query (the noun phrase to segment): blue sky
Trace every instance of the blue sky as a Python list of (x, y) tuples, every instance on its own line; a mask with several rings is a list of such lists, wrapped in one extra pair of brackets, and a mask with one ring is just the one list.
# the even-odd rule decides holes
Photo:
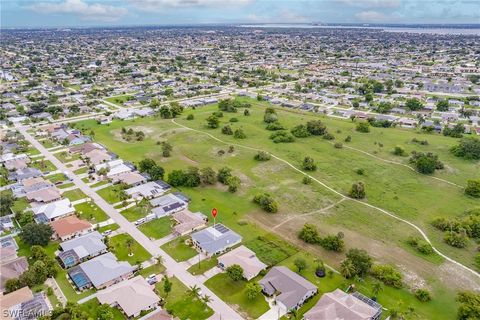
[(242, 23), (308, 23), (313, 22), (338, 23), (480, 23), (480, 0), (34, 0), (1, 0), (1, 27), (81, 26), (118, 25), (157, 25), (190, 24)]

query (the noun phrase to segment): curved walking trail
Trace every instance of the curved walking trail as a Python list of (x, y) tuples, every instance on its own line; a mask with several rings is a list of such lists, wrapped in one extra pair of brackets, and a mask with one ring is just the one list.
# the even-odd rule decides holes
[[(332, 188), (316, 178), (301, 170), (289, 162), (265, 150), (260, 149), (235, 143), (232, 143), (224, 141), (207, 132), (200, 130), (194, 129), (179, 123), (172, 119), (171, 121), (178, 126), (197, 132), (202, 133), (223, 144), (232, 145), (250, 150), (267, 152), (274, 158), (284, 163), (296, 171), (310, 178), (335, 194), (341, 196), (342, 198), (356, 202), (377, 210), (397, 220), (407, 224), (417, 230), (421, 235), (432, 247), (435, 252), (446, 260), (470, 272), (479, 278), (480, 278), (480, 273), (445, 255), (434, 246), (426, 234), (422, 229), (413, 223), (381, 208), (360, 200), (348, 197)], [(405, 165), (411, 169), (409, 166)]]

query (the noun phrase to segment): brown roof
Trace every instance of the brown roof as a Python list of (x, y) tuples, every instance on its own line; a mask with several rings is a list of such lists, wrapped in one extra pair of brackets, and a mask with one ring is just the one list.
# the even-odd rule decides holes
[(27, 199), (30, 201), (35, 200), (33, 201), (40, 202), (49, 202), (60, 199), (61, 197), (60, 191), (55, 187), (53, 186), (51, 187), (42, 189), (30, 192), (26, 194)]
[(79, 152), (83, 154), (85, 154), (93, 150), (97, 149), (101, 149), (100, 147), (92, 143), (87, 143), (77, 146), (70, 147), (69, 150), (71, 153), (75, 153)]
[(41, 177), (33, 177), (35, 178), (30, 178), (22, 180), (22, 182), (21, 182), (24, 187), (30, 187), (37, 184), (47, 182)]
[(61, 238), (77, 232), (83, 231), (88, 229), (93, 226), (88, 222), (80, 219), (74, 215), (72, 215), (67, 217), (59, 219), (50, 223), (51, 226), (57, 236)]
[(23, 288), (2, 296), (0, 296), (0, 304), (1, 308), (0, 319), (11, 319), (8, 314), (10, 313), (4, 310), (8, 310), (12, 307), (19, 304), (33, 299), (33, 294), (30, 288), (24, 286)]
[(4, 291), (5, 287), (5, 282), (10, 279), (14, 278), (18, 278), (28, 267), (28, 263), (26, 257), (20, 257), (5, 263), (0, 266), (0, 290)]
[(131, 185), (139, 183), (146, 180), (146, 178), (140, 174), (136, 172), (125, 172), (116, 176), (112, 179), (114, 183), (118, 181), (119, 182), (126, 183), (127, 185)]

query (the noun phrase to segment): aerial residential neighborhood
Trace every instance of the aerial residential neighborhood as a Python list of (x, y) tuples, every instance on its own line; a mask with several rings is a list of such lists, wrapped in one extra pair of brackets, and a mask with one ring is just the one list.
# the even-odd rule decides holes
[(0, 57), (0, 319), (31, 320), (89, 319), (182, 320), (283, 320), (480, 319), (480, 16), (480, 4), (473, 1), (278, 1), (113, 1), (83, 0), (9, 1), (1, 3)]

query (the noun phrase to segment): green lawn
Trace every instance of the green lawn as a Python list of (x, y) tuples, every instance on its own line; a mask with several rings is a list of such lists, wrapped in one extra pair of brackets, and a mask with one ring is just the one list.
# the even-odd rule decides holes
[(208, 258), (199, 262), (196, 263), (190, 267), (187, 271), (194, 275), (199, 275), (204, 273), (214, 267), (218, 264), (218, 261), (216, 257), (211, 257), (213, 258)]
[(16, 213), (21, 212), (30, 207), (30, 205), (25, 196), (21, 198), (17, 198), (14, 202), (12, 208), (11, 206), (12, 211)]
[[(120, 261), (128, 261), (131, 265), (135, 265), (151, 258), (151, 255), (137, 242), (129, 235), (124, 233), (111, 237), (109, 242), (113, 252)], [(130, 248), (130, 252), (134, 254), (129, 257), (129, 251), (127, 243), (128, 238), (133, 242)]]
[(67, 179), (67, 177), (62, 173), (55, 173), (57, 174), (49, 175), (46, 177), (45, 178), (49, 180), (49, 181), (53, 183), (66, 181)]
[(159, 281), (156, 285), (156, 288), (160, 296), (165, 299), (166, 303), (163, 308), (175, 316), (182, 320), (203, 320), (208, 318), (214, 313), (212, 309), (199, 299), (191, 295), (188, 288), (184, 285), (176, 278), (172, 277), (170, 280), (172, 284), (171, 292), (167, 295), (163, 289), (163, 282)]
[[(232, 281), (226, 273), (220, 273), (211, 278), (204, 283), (209, 288), (224, 301), (238, 308), (240, 312), (245, 318), (252, 319), (256, 319), (270, 309), (264, 297), (261, 293), (253, 300), (248, 299), (246, 292), (246, 285), (248, 282), (243, 280), (237, 281)], [(256, 281), (259, 279), (253, 279), (250, 281)]]
[(122, 201), (120, 197), (119, 198), (119, 193), (121, 190), (121, 186), (119, 185), (113, 185), (108, 187), (97, 191), (97, 194), (104, 198), (108, 203), (113, 204)]
[(198, 254), (196, 250), (186, 244), (185, 245), (185, 240), (189, 238), (188, 236), (182, 236), (184, 237), (179, 237), (161, 246), (162, 249), (174, 259), (178, 262), (185, 261), (197, 255)]
[(39, 142), (44, 146), (44, 147), (48, 149), (58, 145), (58, 143), (57, 143), (52, 140), (48, 138)]
[(111, 224), (101, 227), (96, 230), (101, 233), (102, 233), (108, 230), (114, 231), (120, 228), (120, 226), (118, 224), (114, 223), (112, 224)]
[(71, 154), (67, 151), (64, 151), (56, 153), (53, 155), (62, 162), (65, 163), (80, 159), (80, 154), (78, 153)]
[(168, 216), (150, 221), (139, 226), (139, 230), (143, 232), (147, 237), (155, 239), (160, 239), (170, 234), (171, 232), (171, 226), (172, 222), (169, 216)]
[(79, 188), (75, 189), (62, 193), (62, 197), (67, 198), (71, 201), (76, 201), (82, 199), (87, 198), (87, 197)]
[(45, 173), (45, 172), (49, 172), (57, 170), (56, 169), (56, 168), (53, 164), (53, 163), (48, 160), (40, 159), (30, 163), (30, 167), (36, 168)]
[(100, 208), (92, 201), (88, 201), (75, 205), (75, 209), (79, 216), (79, 218), (87, 220), (91, 223), (93, 224), (105, 221), (109, 218), (105, 212)]
[(78, 175), (80, 174), (83, 174), (88, 172), (88, 167), (86, 166), (83, 167), (78, 169), (73, 172)]
[(130, 95), (121, 95), (119, 96), (107, 98), (105, 100), (114, 104), (121, 106), (123, 106), (125, 102), (126, 102), (132, 99), (134, 97)]
[[(29, 257), (31, 254), (31, 247), (30, 245), (23, 242), (19, 236), (17, 236), (14, 238), (19, 248), (17, 252), (18, 256), (22, 256)], [(55, 251), (57, 250), (59, 246), (59, 242), (57, 241), (50, 241), (48, 245), (44, 247), (45, 250), (49, 256), (54, 256)]]
[[(98, 316), (98, 309), (101, 305), (97, 298), (94, 298), (80, 305), (80, 309), (88, 314), (90, 320), (91, 319), (99, 319)], [(113, 316), (112, 320), (120, 320), (127, 319), (125, 315), (117, 308), (113, 308)]]
[(144, 268), (139, 271), (138, 270), (138, 274), (144, 277), (146, 277), (152, 274), (156, 274), (157, 275), (162, 273), (165, 272), (166, 268), (161, 264), (156, 263), (146, 268)]
[(107, 180), (104, 180), (97, 182), (89, 186), (92, 188), (98, 187), (109, 183), (108, 182)]
[[(134, 205), (134, 206), (119, 212), (128, 220), (132, 222), (144, 217), (148, 214), (150, 213), (150, 207), (146, 201), (142, 201), (139, 203)], [(100, 190), (101, 191), (104, 189)]]
[(250, 249), (255, 252), (258, 258), (269, 266), (273, 266), (277, 264), (291, 256), (297, 252), (297, 249), (290, 244), (270, 234), (263, 236), (259, 236), (252, 240), (245, 243), (244, 245)]

